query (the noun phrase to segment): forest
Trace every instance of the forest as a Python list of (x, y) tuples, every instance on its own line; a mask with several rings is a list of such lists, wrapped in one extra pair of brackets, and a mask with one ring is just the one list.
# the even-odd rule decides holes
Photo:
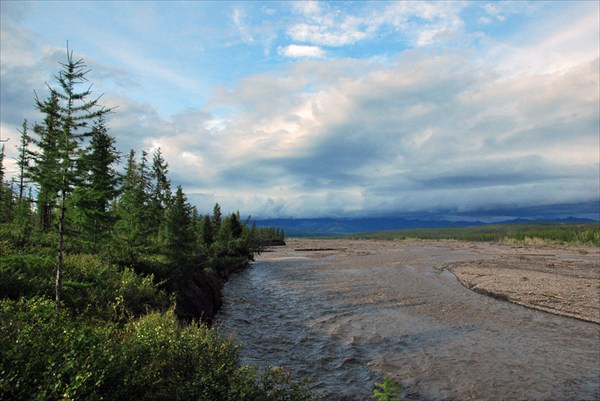
[[(173, 187), (168, 175), (168, 165), (159, 148), (150, 153), (132, 150), (124, 157), (117, 149), (116, 140), (110, 135), (106, 116), (117, 111), (103, 106), (88, 84), (89, 68), (68, 50), (45, 99), (34, 95), (35, 107), (43, 119), (32, 124), (24, 120), (17, 145), (3, 140), (0, 157), (0, 399), (25, 400), (310, 400), (306, 383), (294, 380), (280, 368), (261, 370), (240, 363), (234, 340), (210, 325), (221, 303), (223, 284), (231, 273), (247, 265), (264, 246), (283, 241), (283, 230), (270, 227), (257, 227), (237, 212), (223, 215), (218, 202), (210, 213), (203, 214), (190, 204), (182, 186)], [(17, 172), (9, 179), (4, 158), (6, 145), (17, 147)]]

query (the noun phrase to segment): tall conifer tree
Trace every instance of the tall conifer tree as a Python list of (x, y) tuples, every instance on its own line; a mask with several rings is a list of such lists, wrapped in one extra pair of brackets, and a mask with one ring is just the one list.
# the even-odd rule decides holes
[(150, 173), (153, 181), (152, 192), (151, 196), (153, 202), (158, 210), (163, 211), (168, 207), (171, 202), (172, 195), (171, 190), (171, 183), (168, 177), (168, 164), (162, 155), (161, 149), (159, 147), (153, 155), (153, 160)]
[(12, 202), (13, 196), (13, 192), (11, 188), (5, 180), (5, 169), (4, 165), (5, 149), (4, 144), (1, 144), (0, 147), (0, 222), (2, 223), (9, 222), (11, 217)]
[(55, 299), (57, 308), (60, 304), (62, 292), (62, 273), (64, 261), (64, 246), (68, 205), (67, 200), (74, 188), (82, 182), (80, 171), (77, 167), (82, 153), (82, 143), (90, 134), (88, 127), (89, 123), (110, 111), (99, 106), (99, 98), (89, 100), (91, 93), (91, 86), (79, 92), (77, 87), (86, 82), (89, 70), (82, 59), (77, 60), (73, 59), (73, 52), (67, 49), (67, 59), (66, 63), (60, 63), (62, 68), (55, 78), (59, 88), (50, 88), (51, 93), (48, 101), (43, 102), (36, 98), (36, 103), (40, 112), (45, 115), (44, 126), (39, 131), (43, 134), (40, 143), (45, 139), (50, 143), (48, 147), (40, 147), (43, 157), (47, 156), (52, 165), (49, 171), (38, 171), (40, 181), (52, 184), (48, 196), (57, 196), (58, 202), (57, 230), (58, 236), (58, 261), (56, 270)]
[(167, 240), (167, 248), (170, 255), (171, 259), (175, 264), (177, 268), (182, 269), (186, 267), (187, 263), (194, 240), (191, 223), (192, 221), (192, 209), (183, 191), (181, 186), (178, 186), (171, 205), (166, 214)]
[(148, 186), (147, 177), (143, 163), (144, 159), (142, 157), (142, 163), (138, 163), (136, 159), (135, 151), (131, 150), (127, 159), (125, 174), (122, 178), (121, 194), (116, 204), (116, 209), (118, 220), (116, 224), (116, 236), (125, 246), (130, 258), (135, 258), (138, 252), (148, 245), (148, 238), (150, 230), (148, 227), (148, 194), (146, 190)]
[(4, 164), (5, 148), (4, 144), (1, 144), (0, 147), (0, 183), (4, 184), (5, 170)]
[(25, 193), (27, 182), (27, 177), (30, 167), (30, 161), (32, 154), (29, 148), (32, 139), (29, 134), (27, 120), (23, 121), (22, 128), (19, 132), (21, 133), (20, 145), (18, 147), (17, 165), (19, 170), (18, 185), (19, 194), (18, 195), (18, 200), (22, 202)]
[(212, 222), (210, 217), (208, 214), (203, 217), (201, 225), (202, 237), (203, 242), (206, 246), (210, 246), (214, 241), (214, 231)]
[(213, 226), (213, 233), (216, 235), (219, 231), (221, 226), (222, 214), (220, 206), (217, 202), (214, 206), (213, 210), (213, 214), (211, 219)]
[(58, 196), (60, 176), (59, 169), (59, 138), (62, 124), (61, 119), (60, 100), (57, 92), (52, 91), (46, 100), (41, 100), (36, 96), (36, 107), (44, 117), (42, 124), (35, 124), (33, 130), (38, 137), (32, 141), (38, 146), (39, 151), (33, 153), (34, 164), (30, 169), (31, 176), (38, 186), (37, 197), (37, 206), (40, 228), (45, 231), (49, 230), (52, 226), (54, 210), (56, 205), (56, 200)]
[(150, 173), (151, 180), (150, 197), (149, 213), (154, 230), (156, 246), (164, 246), (165, 229), (164, 224), (166, 211), (172, 203), (171, 183), (167, 176), (168, 174), (168, 164), (162, 155), (161, 149), (159, 147), (154, 153)]
[(94, 123), (91, 133), (91, 139), (86, 151), (78, 164), (83, 181), (81, 185), (75, 189), (73, 199), (77, 209), (78, 223), (82, 226), (84, 233), (91, 242), (93, 250), (97, 247), (98, 242), (106, 236), (114, 220), (114, 216), (109, 207), (111, 201), (118, 195), (118, 175), (113, 166), (118, 161), (119, 156), (115, 146), (115, 139), (108, 134), (104, 116), (100, 116)]

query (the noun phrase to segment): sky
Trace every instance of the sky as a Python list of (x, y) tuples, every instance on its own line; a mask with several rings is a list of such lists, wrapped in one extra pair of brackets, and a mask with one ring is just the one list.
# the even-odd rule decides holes
[(217, 201), (225, 212), (239, 210), (256, 218), (347, 217), (432, 215), (458, 219), (467, 216), (495, 218), (547, 215), (600, 218), (600, 86), (599, 82), (600, 14), (598, 1), (549, 1), (335, 2), (83, 1), (2, 1), (1, 6), (1, 135), (6, 144), (8, 174), (15, 174), (14, 158), (22, 120), (42, 121), (34, 106), (34, 91), (43, 97), (66, 58), (66, 45), (91, 68), (88, 78), (103, 105), (116, 108), (107, 125), (121, 152), (161, 149), (168, 162), (172, 185), (182, 185), (190, 201), (206, 214)]

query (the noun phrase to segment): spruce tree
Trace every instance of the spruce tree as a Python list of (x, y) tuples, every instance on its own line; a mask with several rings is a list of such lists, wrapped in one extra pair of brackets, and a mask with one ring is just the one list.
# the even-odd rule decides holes
[(24, 120), (21, 131), (19, 131), (21, 135), (20, 144), (17, 149), (18, 151), (17, 162), (19, 178), (18, 179), (18, 200), (22, 201), (25, 193), (27, 182), (27, 177), (30, 167), (30, 160), (32, 156), (31, 150), (29, 149), (32, 139), (29, 134), (28, 129), (27, 120)]
[(220, 206), (217, 202), (214, 206), (213, 211), (213, 215), (211, 219), (213, 226), (213, 232), (215, 235), (219, 232), (221, 225), (222, 215)]
[(120, 240), (120, 246), (126, 248), (121, 250), (127, 252), (127, 258), (135, 258), (139, 252), (147, 246), (148, 222), (147, 214), (148, 196), (146, 191), (147, 183), (144, 179), (144, 167), (136, 161), (135, 151), (131, 150), (128, 156), (126, 165), (125, 174), (122, 178), (122, 184), (120, 196), (116, 204), (116, 212), (118, 220), (115, 226), (116, 239)]
[(11, 217), (14, 239), (17, 244), (24, 245), (29, 239), (33, 228), (31, 218), (31, 198), (26, 193), (30, 168), (30, 161), (32, 157), (32, 153), (29, 147), (33, 139), (29, 135), (27, 120), (24, 120), (22, 127), (19, 131), (21, 135), (19, 146), (17, 146), (17, 155), (16, 162), (18, 170), (18, 176), (16, 180), (17, 190), (16, 189), (15, 200), (16, 206)]
[(118, 175), (113, 166), (119, 160), (119, 155), (115, 147), (115, 139), (108, 134), (104, 116), (100, 116), (94, 123), (91, 133), (91, 139), (86, 151), (80, 159), (78, 164), (81, 176), (83, 180), (80, 186), (74, 190), (73, 202), (76, 208), (78, 224), (82, 227), (84, 234), (91, 243), (94, 252), (99, 242), (106, 237), (114, 221), (114, 215), (109, 208), (111, 201), (118, 195)]
[(142, 150), (141, 155), (141, 160), (139, 164), (139, 171), (141, 182), (143, 185), (143, 190), (147, 193), (151, 192), (151, 187), (150, 174), (148, 164), (148, 153), (144, 150)]
[(36, 103), (40, 112), (45, 115), (44, 126), (37, 130), (42, 134), (41, 141), (48, 140), (47, 148), (41, 147), (42, 156), (47, 158), (51, 165), (48, 170), (39, 169), (38, 174), (40, 186), (46, 181), (49, 185), (47, 202), (53, 197), (58, 200), (57, 230), (58, 238), (58, 261), (56, 270), (55, 299), (57, 308), (60, 304), (62, 292), (62, 273), (64, 261), (64, 248), (68, 207), (67, 200), (74, 188), (83, 181), (77, 166), (82, 153), (82, 142), (91, 134), (87, 128), (90, 122), (110, 111), (99, 106), (99, 98), (89, 100), (91, 93), (91, 86), (86, 89), (78, 91), (79, 86), (87, 81), (86, 75), (90, 72), (82, 59), (75, 60), (72, 52), (67, 49), (67, 61), (60, 64), (62, 68), (55, 78), (58, 85), (57, 89), (49, 87), (51, 93), (48, 101), (43, 102), (36, 98)]
[(161, 149), (159, 147), (153, 155), (153, 160), (150, 174), (153, 181), (152, 192), (151, 197), (153, 202), (155, 203), (158, 210), (163, 211), (169, 206), (172, 197), (171, 190), (171, 183), (167, 176), (168, 174), (168, 164), (162, 155)]
[(0, 147), (0, 223), (9, 223), (12, 217), (13, 199), (13, 191), (9, 184), (5, 180), (5, 168), (4, 166), (5, 148), (3, 143)]
[(202, 252), (203, 248), (205, 248), (204, 244), (203, 235), (203, 217), (198, 211), (197, 206), (191, 206), (191, 227), (194, 239), (195, 246), (197, 253)]
[(56, 91), (52, 91), (46, 100), (41, 100), (36, 96), (36, 107), (45, 118), (41, 124), (35, 124), (33, 130), (38, 137), (32, 141), (37, 145), (39, 150), (32, 154), (34, 163), (30, 170), (31, 177), (38, 187), (37, 196), (37, 205), (39, 224), (43, 231), (47, 231), (51, 229), (53, 221), (53, 216), (58, 196), (60, 180), (59, 155), (59, 138), (62, 124), (61, 117), (61, 111), (59, 103), (60, 99)]
[(239, 211), (235, 212), (237, 213), (233, 213), (229, 216), (231, 231), (232, 236), (237, 239), (241, 237), (242, 235), (244, 226), (242, 224)]
[(168, 164), (162, 155), (161, 149), (158, 148), (153, 155), (152, 165), (150, 171), (151, 183), (149, 213), (155, 232), (155, 244), (160, 247), (164, 245), (162, 237), (165, 235), (164, 230), (165, 213), (172, 202), (171, 183), (167, 176), (168, 174)]
[(5, 148), (4, 144), (1, 144), (0, 147), (0, 183), (4, 184), (5, 171), (4, 162), (5, 152)]
[(192, 221), (192, 209), (183, 191), (181, 186), (178, 186), (171, 205), (166, 214), (166, 221), (167, 247), (170, 258), (178, 270), (180, 277), (184, 277), (189, 264), (190, 255), (194, 242), (194, 238), (191, 225)]
[(207, 247), (211, 245), (213, 243), (214, 239), (214, 231), (212, 222), (210, 217), (208, 214), (203, 217), (201, 225), (202, 237), (203, 242)]

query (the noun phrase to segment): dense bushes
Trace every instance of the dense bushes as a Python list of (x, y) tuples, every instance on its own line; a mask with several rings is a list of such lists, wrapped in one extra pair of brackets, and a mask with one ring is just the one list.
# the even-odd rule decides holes
[(94, 386), (102, 384), (105, 371), (109, 365), (107, 349), (111, 347), (111, 334), (113, 326), (109, 325), (95, 326), (85, 324), (81, 321), (73, 320), (65, 309), (57, 310), (51, 300), (40, 298), (22, 299), (18, 301), (4, 300), (0, 303), (0, 351), (1, 355), (0, 398), (18, 400), (49, 400), (102, 399), (93, 391)]
[[(165, 291), (158, 289), (150, 275), (145, 277), (135, 274), (130, 268), (121, 269), (89, 255), (80, 254), (76, 255), (68, 255), (65, 260), (63, 303), (71, 313), (87, 315), (96, 319), (111, 320), (121, 320), (131, 317), (138, 316), (151, 310), (166, 310), (171, 302)], [(44, 297), (51, 298), (54, 290), (53, 283), (55, 261), (52, 257), (32, 255), (13, 255), (0, 257), (0, 296), (15, 300), (21, 297)]]
[(519, 232), (510, 232), (505, 235), (504, 240), (510, 242), (510, 240), (524, 242), (531, 242), (540, 241), (563, 244), (576, 244), (600, 246), (600, 225), (597, 223), (590, 223), (588, 224), (565, 224), (530, 226), (528, 230), (524, 230)]
[[(52, 300), (55, 259), (41, 254), (14, 254), (0, 257), (0, 394), (0, 399), (23, 400), (230, 400), (270, 401), (311, 399), (305, 386), (291, 381), (288, 375), (279, 369), (270, 370), (260, 375), (254, 367), (240, 365), (236, 347), (231, 338), (223, 338), (218, 330), (193, 321), (183, 325), (174, 313), (172, 296), (157, 288), (151, 276), (142, 276), (127, 268), (122, 268), (86, 254), (68, 255), (65, 260), (64, 294), (60, 309)], [(207, 284), (212, 273), (201, 271), (204, 276), (200, 284)], [(161, 260), (149, 259), (160, 265)], [(212, 280), (221, 280), (217, 275)]]
[(261, 375), (252, 367), (239, 365), (237, 350), (231, 339), (222, 339), (217, 331), (202, 324), (180, 325), (172, 311), (150, 313), (124, 324), (115, 323), (96, 325), (84, 319), (71, 317), (65, 309), (57, 310), (53, 302), (42, 298), (0, 301), (0, 399), (25, 400), (203, 400), (259, 401), (308, 400), (309, 396), (303, 385), (292, 383), (287, 375), (277, 368)]

